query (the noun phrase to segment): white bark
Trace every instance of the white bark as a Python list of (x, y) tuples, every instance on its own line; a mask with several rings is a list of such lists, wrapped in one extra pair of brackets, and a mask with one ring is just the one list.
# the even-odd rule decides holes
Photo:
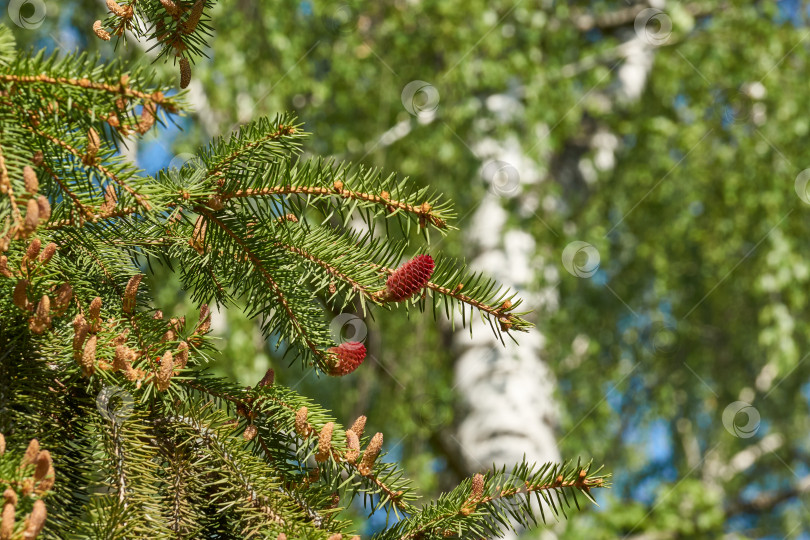
[[(458, 356), (455, 369), (456, 388), (464, 413), (458, 425), (457, 440), (465, 468), (471, 474), (494, 465), (510, 467), (524, 459), (535, 463), (560, 462), (560, 457), (555, 435), (559, 409), (554, 399), (555, 381), (552, 372), (543, 359), (544, 336), (537, 330), (516, 336), (519, 346), (507, 339), (505, 348), (492, 334), (491, 329), (479, 321), (474, 325), (472, 341), (467, 330), (459, 330), (453, 340)], [(486, 141), (475, 149), (480, 158), (500, 160), (510, 164), (518, 171), (519, 182), (516, 191), (505, 195), (495, 191), (487, 195), (466, 226), (473, 269), (485, 272), (505, 285), (518, 291), (529, 307), (547, 314), (557, 308), (558, 301), (556, 289), (542, 291), (534, 290), (541, 274), (547, 279), (557, 273), (557, 259), (544, 263), (538, 256), (534, 239), (525, 232), (506, 228), (507, 214), (501, 204), (503, 197), (519, 197), (523, 208), (535, 211), (536, 202), (523, 195), (525, 185), (538, 182), (545, 177), (515, 141), (500, 142)], [(652, 67), (654, 47), (630, 30), (621, 48), (625, 60), (616, 73), (616, 87), (604, 97), (607, 106), (639, 100)], [(591, 157), (580, 157), (582, 153), (572, 152), (571, 157), (577, 163), (561, 163), (566, 169), (575, 171), (578, 183), (585, 186), (596, 180), (598, 170), (612, 170), (619, 142), (616, 136), (600, 127), (593, 130), (585, 127)], [(521, 102), (512, 96), (500, 95), (488, 98), (487, 105), (495, 117), (511, 117), (521, 114)]]

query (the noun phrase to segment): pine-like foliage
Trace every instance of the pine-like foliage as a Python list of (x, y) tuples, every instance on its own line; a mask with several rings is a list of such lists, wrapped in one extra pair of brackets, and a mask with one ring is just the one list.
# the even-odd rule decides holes
[[(258, 120), (211, 144), (182, 167), (146, 177), (116, 151), (127, 137), (146, 133), (183, 111), (183, 100), (155, 82), (146, 70), (129, 72), (116, 62), (102, 66), (87, 56), (18, 55), (6, 29), (0, 26), (0, 428), (0, 486), (4, 492), (0, 538), (182, 538), (336, 538), (354, 533), (340, 510), (359, 496), (371, 511), (393, 513), (399, 520), (379, 538), (432, 538), (491, 534), (535, 520), (535, 511), (560, 513), (605, 480), (587, 465), (528, 466), (476, 476), (433, 503), (421, 503), (396, 464), (383, 460), (383, 434), (365, 435), (363, 417), (348, 430), (310, 399), (273, 382), (272, 371), (254, 388), (243, 388), (205, 372), (211, 352), (209, 303), (244, 305), (289, 357), (323, 374), (345, 375), (360, 367), (365, 348), (332, 341), (323, 307), (427, 309), (466, 321), (477, 310), (499, 335), (528, 330), (517, 299), (486, 278), (465, 271), (462, 264), (439, 256), (398, 270), (403, 261), (429, 248), (411, 244), (430, 231), (446, 232), (452, 213), (448, 202), (407, 180), (352, 166), (301, 157), (302, 127), (289, 116)], [(200, 309), (200, 315), (162, 314), (141, 282), (152, 263), (170, 264)]]

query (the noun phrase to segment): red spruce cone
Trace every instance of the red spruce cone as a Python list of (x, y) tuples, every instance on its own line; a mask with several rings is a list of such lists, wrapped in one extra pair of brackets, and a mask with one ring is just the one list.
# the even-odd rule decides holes
[(434, 270), (435, 266), (433, 258), (428, 255), (418, 255), (413, 259), (405, 263), (392, 274), (388, 278), (386, 284), (386, 290), (383, 297), (385, 301), (402, 301), (406, 300), (424, 288), (427, 284)]
[(333, 354), (333, 363), (327, 367), (327, 374), (335, 376), (341, 376), (346, 375), (352, 372), (364, 361), (366, 354), (366, 348), (361, 342), (345, 342), (336, 347), (327, 348), (327, 353)]

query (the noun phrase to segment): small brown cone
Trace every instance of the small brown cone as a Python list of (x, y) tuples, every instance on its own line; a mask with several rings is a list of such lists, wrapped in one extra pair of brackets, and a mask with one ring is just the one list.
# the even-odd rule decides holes
[(34, 474), (34, 482), (40, 482), (45, 478), (52, 467), (52, 459), (49, 450), (41, 450), (36, 459), (36, 468)]
[(359, 456), (360, 445), (358, 436), (355, 432), (351, 430), (346, 430), (347, 451), (345, 457), (346, 461), (352, 464), (356, 463)]
[(271, 368), (267, 370), (267, 371), (263, 377), (260, 381), (257, 386), (260, 388), (272, 386), (274, 382), (275, 375), (274, 370)]
[(44, 195), (40, 195), (36, 201), (39, 212), (39, 218), (41, 222), (46, 222), (50, 219), (51, 213), (51, 208), (50, 204), (48, 200)]
[(480, 501), (483, 496), (484, 480), (484, 476), (480, 473), (474, 475), (472, 482), (471, 498), (476, 501)]
[(51, 466), (44, 477), (38, 484), (35, 491), (39, 494), (49, 491), (53, 488), (55, 481), (55, 471), (52, 465)]
[(334, 426), (334, 422), (329, 422), (323, 426), (319, 435), (318, 451), (315, 455), (316, 462), (323, 462), (327, 460), (331, 454), (331, 442)]
[(4, 435), (0, 432), (0, 457), (4, 455), (6, 448), (6, 443)]
[(125, 345), (116, 345), (113, 363), (113, 369), (122, 371), (126, 373), (131, 369), (131, 363), (135, 358), (135, 354), (132, 349)]
[(180, 15), (181, 12), (177, 5), (171, 0), (160, 0), (160, 2), (164, 8), (169, 14), (173, 16)]
[(37, 176), (33, 168), (29, 166), (25, 166), (23, 170), (23, 175), (25, 188), (27, 192), (33, 195), (36, 195), (39, 189), (39, 185)]
[(73, 291), (71, 285), (68, 283), (63, 283), (56, 291), (55, 297), (52, 306), (55, 316), (62, 316), (69, 306), (73, 295)]
[(50, 261), (57, 250), (57, 245), (52, 242), (47, 244), (42, 252), (39, 257), (39, 259), (42, 264), (46, 264)]
[(175, 356), (175, 367), (178, 369), (183, 369), (187, 365), (189, 354), (189, 348), (187, 342), (181, 341), (178, 345), (177, 352)]
[(156, 377), (158, 390), (163, 391), (167, 390), (170, 385), (174, 365), (173, 358), (171, 351), (166, 351), (160, 361), (160, 367)]
[(95, 371), (96, 348), (97, 344), (97, 335), (93, 334), (87, 339), (84, 347), (80, 363), (82, 368), (83, 375), (87, 377), (91, 376)]
[(12, 488), (7, 488), (3, 494), (4, 504), (9, 504), (13, 507), (17, 507), (16, 506), (18, 502), (18, 497), (16, 492)]
[(104, 202), (101, 208), (103, 212), (112, 212), (117, 204), (117, 194), (113, 183), (108, 183), (105, 188), (104, 195)]
[(8, 261), (7, 256), (0, 256), (0, 275), (1, 275), (7, 278), (12, 278), (14, 275), (8, 266)]
[(203, 0), (197, 0), (197, 1), (192, 8), (188, 18), (183, 25), (183, 33), (190, 34), (194, 32), (200, 20), (203, 13), (204, 4)]
[(307, 407), (302, 407), (296, 411), (295, 422), (295, 429), (298, 434), (302, 437), (306, 437), (310, 434), (310, 429), (307, 418), (308, 414), (308, 410)]
[(37, 439), (32, 439), (29, 444), (25, 452), (21, 461), (21, 466), (25, 466), (30, 465), (35, 463), (38, 455), (40, 451), (40, 447), (39, 443)]
[(184, 57), (179, 60), (180, 78), (180, 88), (187, 88), (190, 83), (191, 77), (191, 70), (189, 60)]
[(378, 456), (381, 450), (383, 442), (383, 433), (376, 433), (363, 454), (362, 460), (358, 468), (361, 475), (366, 476), (371, 475), (374, 463)]
[(132, 15), (132, 8), (128, 6), (121, 6), (113, 0), (106, 0), (106, 4), (109, 10), (114, 14), (118, 16), (127, 18)]
[[(194, 229), (191, 239), (189, 241), (190, 246), (202, 256), (205, 252), (205, 248), (204, 244), (206, 231), (207, 227), (207, 223), (203, 217), (199, 215), (196, 221)], [(202, 321), (202, 307), (200, 320)], [(202, 305), (207, 309), (207, 304)]]
[(137, 129), (138, 133), (143, 134), (147, 133), (151, 129), (155, 122), (156, 107), (152, 102), (147, 101), (143, 105), (141, 116)]
[(40, 252), (41, 248), (41, 240), (35, 237), (30, 243), (27, 249), (25, 256), (27, 260), (31, 261), (35, 260), (38, 256)]
[(38, 204), (36, 200), (32, 198), (28, 200), (26, 214), (24, 222), (24, 229), (28, 232), (34, 231), (37, 227), (39, 223), (40, 217), (40, 213)]
[(141, 273), (130, 278), (126, 287), (123, 300), (123, 311), (128, 314), (132, 313), (136, 304), (136, 297), (138, 288), (141, 281), (144, 276)]
[(42, 334), (51, 326), (50, 305), (50, 298), (44, 294), (40, 301), (37, 305), (34, 316), (29, 322), (29, 329), (36, 334)]
[(258, 430), (255, 425), (251, 424), (245, 428), (245, 430), (243, 433), (243, 438), (248, 441), (249, 441), (256, 437)]
[(5, 503), (4, 501), (0, 525), (0, 540), (11, 540), (15, 525), (15, 508), (17, 500), (17, 495), (11, 488), (7, 488), (4, 493)]
[(35, 539), (44, 526), (47, 515), (45, 504), (41, 499), (35, 501), (31, 514), (28, 519), (25, 531), (23, 536), (26, 540), (31, 539)]
[(211, 313), (209, 308), (207, 304), (202, 304), (200, 308), (200, 312), (199, 321), (198, 325), (195, 331), (195, 334), (203, 335), (208, 333), (210, 331), (211, 321)]
[(89, 331), (89, 326), (86, 322), (84, 316), (81, 314), (77, 314), (73, 321), (74, 335), (73, 342), (74, 358), (77, 362), (81, 361), (84, 343)]
[(357, 435), (358, 439), (362, 438), (367, 418), (361, 415), (361, 416), (357, 418), (349, 430), (353, 431)]
[(477, 504), (481, 499), (483, 495), (484, 481), (483, 475), (479, 474), (475, 474), (472, 480), (471, 492), (461, 509), (461, 513), (466, 516), (475, 512)]
[(23, 279), (18, 281), (13, 292), (12, 298), (14, 305), (23, 310), (28, 311), (31, 309), (31, 305), (27, 297), (27, 288), (29, 284), (28, 280)]
[(102, 306), (102, 299), (99, 297), (95, 297), (91, 302), (88, 311), (88, 316), (90, 324), (90, 330), (93, 332), (99, 332), (101, 323), (100, 320), (100, 310)]
[(109, 32), (104, 29), (101, 20), (96, 20), (93, 25), (93, 31), (97, 36), (99, 38), (105, 41), (109, 41), (111, 36)]
[(97, 162), (97, 155), (100, 149), (101, 141), (99, 134), (92, 126), (88, 131), (86, 151), (83, 161), (86, 164), (91, 165)]

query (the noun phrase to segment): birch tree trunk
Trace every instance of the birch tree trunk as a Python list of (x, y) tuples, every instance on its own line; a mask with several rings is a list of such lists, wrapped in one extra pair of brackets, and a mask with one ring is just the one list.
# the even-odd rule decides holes
[[(531, 463), (560, 462), (556, 436), (559, 410), (554, 398), (556, 384), (553, 373), (543, 358), (544, 337), (539, 329), (517, 336), (519, 346), (507, 339), (504, 347), (480, 321), (474, 324), (472, 341), (467, 330), (458, 330), (453, 340), (457, 359), (454, 378), (462, 412), (457, 432), (458, 451), (469, 474), (493, 465), (511, 467), (525, 456)], [(613, 168), (618, 137), (583, 116), (581, 133), (565, 143), (556, 155), (544, 155), (544, 162), (550, 164), (547, 172), (531, 160), (517, 141), (483, 141), (474, 150), (485, 163), (482, 174), (492, 187), (467, 224), (467, 239), (473, 269), (484, 272), (520, 293), (527, 305), (536, 310), (540, 320), (554, 312), (559, 302), (556, 286), (537, 291), (537, 283), (559, 281), (559, 258), (543, 257), (533, 237), (524, 231), (507, 226), (507, 213), (502, 204), (515, 197), (525, 212), (523, 219), (530, 219), (539, 204), (523, 188), (550, 178), (563, 184), (565, 198), (558, 207), (580, 204), (586, 199), (587, 185), (596, 179), (597, 171)], [(634, 30), (631, 19), (627, 28), (618, 29), (624, 42), (619, 48), (623, 62), (616, 71), (614, 88), (604, 96), (612, 108), (640, 99), (653, 63), (654, 44)], [(490, 96), (486, 103), (495, 116), (520, 114), (521, 105), (517, 97)]]

